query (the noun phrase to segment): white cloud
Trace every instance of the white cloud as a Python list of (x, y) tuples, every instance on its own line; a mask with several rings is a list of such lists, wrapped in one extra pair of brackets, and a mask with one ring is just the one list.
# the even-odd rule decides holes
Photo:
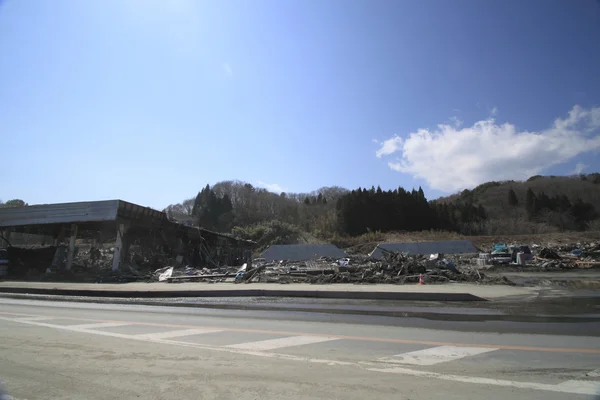
[(401, 149), (403, 143), (403, 139), (396, 135), (380, 143), (381, 147), (376, 153), (377, 157), (380, 158), (384, 155), (388, 155), (393, 153)]
[(222, 66), (225, 73), (229, 76), (233, 76), (233, 71), (229, 63), (225, 62)]
[(499, 124), (492, 118), (476, 122), (473, 126), (461, 128), (444, 124), (440, 125), (434, 130), (420, 129), (409, 134), (406, 139), (395, 136), (383, 142), (376, 154), (378, 158), (398, 152), (400, 158), (387, 164), (392, 169), (425, 180), (431, 188), (447, 192), (452, 192), (466, 188), (471, 188), (486, 181), (515, 179), (522, 180), (540, 173), (546, 168), (563, 163), (583, 153), (600, 150), (600, 107), (585, 109), (579, 106), (574, 106), (565, 119), (557, 118), (550, 128), (538, 132), (518, 131), (515, 126), (509, 123)]
[(464, 122), (457, 117), (455, 116), (451, 117), (450, 116), (450, 120), (456, 128), (460, 127), (463, 123)]
[(278, 194), (282, 192), (287, 192), (287, 190), (279, 185), (279, 184), (274, 183), (272, 184), (266, 183), (262, 181), (258, 181), (256, 185), (263, 187), (268, 190), (268, 191), (273, 192)]
[(583, 163), (577, 163), (575, 167), (571, 172), (572, 175), (577, 175), (581, 174), (584, 170), (588, 168), (589, 166)]
[(498, 113), (498, 109), (497, 107), (493, 107), (490, 111), (490, 115), (492, 116), (496, 116)]

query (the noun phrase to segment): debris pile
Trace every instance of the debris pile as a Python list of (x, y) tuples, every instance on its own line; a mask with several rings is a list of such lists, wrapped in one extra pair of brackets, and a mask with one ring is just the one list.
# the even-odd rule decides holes
[[(494, 249), (489, 253), (481, 253), (475, 263), (480, 266), (486, 265), (489, 269), (494, 267), (504, 269), (516, 266), (525, 268), (529, 271), (542, 270), (555, 270), (579, 268), (589, 268), (600, 267), (600, 243), (580, 243), (576, 244), (556, 246), (549, 245), (544, 247), (534, 244), (530, 246), (498, 244), (494, 244)], [(499, 264), (507, 264), (501, 268)]]
[(513, 284), (504, 277), (494, 275), (493, 271), (530, 271), (534, 272), (555, 271), (600, 267), (600, 243), (584, 243), (553, 245), (495, 243), (488, 253), (472, 254), (442, 254), (420, 255), (380, 249), (383, 253), (383, 259), (376, 259), (362, 254), (340, 259), (328, 257), (304, 261), (269, 261), (257, 259), (247, 265), (237, 266), (218, 266), (213, 262), (197, 265), (182, 255), (176, 257), (155, 247), (151, 249), (140, 245), (131, 245), (128, 256), (117, 271), (112, 271), (114, 249), (112, 245), (77, 246), (71, 270), (66, 270), (66, 246), (31, 248), (8, 248), (9, 272), (21, 279), (50, 280), (108, 283), (141, 281), (175, 283), (184, 282), (281, 283), (331, 284), (335, 283), (360, 284), (417, 284), (421, 278), (427, 284), (454, 282), (467, 282), (485, 284)]
[(226, 279), (235, 277), (239, 267), (223, 267), (211, 269), (207, 268), (197, 268), (190, 265), (185, 266), (177, 266), (165, 267), (157, 269), (153, 272), (152, 280), (154, 281), (174, 283), (191, 282), (206, 282), (213, 283), (226, 281)]
[(73, 274), (80, 276), (84, 276), (94, 282), (101, 283), (116, 283), (140, 281), (153, 281), (153, 273), (155, 269), (168, 264), (173, 261), (163, 253), (142, 246), (134, 245), (130, 247), (129, 256), (121, 265), (119, 269), (114, 272), (112, 269), (114, 246), (98, 245), (100, 246), (92, 246), (78, 251), (74, 258), (72, 269)]
[(549, 248), (546, 247), (541, 249), (539, 253), (539, 257), (547, 259), (557, 260), (561, 259), (557, 252)]
[(504, 278), (489, 277), (467, 264), (458, 267), (451, 261), (438, 254), (427, 256), (413, 255), (385, 250), (383, 261), (376, 260), (361, 256), (357, 256), (340, 260), (322, 258), (317, 260), (302, 262), (279, 262), (265, 263), (245, 273), (243, 277), (237, 280), (238, 282), (330, 284), (335, 283), (370, 284), (399, 284), (418, 283), (421, 277), (425, 283), (468, 282), (475, 282), (488, 284), (497, 283), (510, 284), (511, 282)]
[(30, 248), (8, 247), (6, 250), (9, 263), (9, 272), (11, 276), (21, 279), (31, 279), (29, 278), (39, 279), (39, 276), (45, 273), (47, 267), (51, 265), (56, 251), (56, 247), (34, 247)]

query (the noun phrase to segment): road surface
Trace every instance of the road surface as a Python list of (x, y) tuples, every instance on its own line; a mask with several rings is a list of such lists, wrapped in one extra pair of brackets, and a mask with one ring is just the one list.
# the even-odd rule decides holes
[(473, 332), (463, 326), (462, 330), (446, 330), (445, 321), (437, 321), (437, 326), (419, 327), (408, 318), (402, 323), (388, 324), (386, 319), (369, 318), (361, 322), (360, 317), (314, 313), (239, 311), (150, 306), (93, 304), (6, 299), (0, 299), (0, 376), (7, 391), (16, 399), (233, 399), (480, 399), (528, 398), (535, 399), (595, 398), (600, 392), (600, 338), (580, 334), (585, 324), (566, 324), (577, 335), (561, 334)]

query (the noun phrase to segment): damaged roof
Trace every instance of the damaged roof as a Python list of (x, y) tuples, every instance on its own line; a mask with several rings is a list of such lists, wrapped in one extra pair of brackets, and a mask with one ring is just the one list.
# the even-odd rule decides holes
[(322, 257), (343, 258), (348, 256), (345, 252), (334, 245), (330, 244), (326, 244), (324, 245), (272, 245), (262, 253), (261, 257), (268, 261), (288, 260), (293, 261), (299, 261), (315, 259)]
[(70, 223), (115, 221), (121, 218), (128, 219), (156, 219), (161, 221), (166, 220), (166, 215), (159, 211), (120, 200), (110, 200), (106, 201), (97, 201), (35, 205), (20, 207), (0, 208), (0, 227), (36, 225), (63, 223)]
[(228, 234), (215, 232), (199, 227), (188, 226), (169, 220), (166, 213), (157, 210), (121, 200), (107, 200), (103, 201), (94, 201), (46, 204), (17, 207), (0, 208), (0, 228), (10, 228), (18, 232), (56, 235), (61, 225), (76, 224), (80, 226), (79, 237), (85, 237), (85, 229), (96, 230), (108, 229), (119, 221), (130, 223), (143, 229), (175, 230), (186, 233), (190, 237), (202, 238), (210, 235), (224, 238), (231, 242), (244, 243), (250, 247), (254, 246), (255, 242), (234, 237)]
[(433, 254), (440, 253), (445, 254), (468, 253), (477, 253), (478, 249), (473, 244), (470, 240), (454, 240), (450, 241), (421, 242), (403, 243), (384, 243), (380, 244), (370, 253), (370, 257), (377, 259), (383, 259), (383, 252), (381, 249), (397, 252), (407, 252), (410, 254)]

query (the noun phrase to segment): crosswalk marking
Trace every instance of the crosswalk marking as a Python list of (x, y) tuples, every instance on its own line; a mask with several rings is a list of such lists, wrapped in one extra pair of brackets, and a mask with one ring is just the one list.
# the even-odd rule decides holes
[(556, 386), (566, 392), (581, 394), (591, 394), (600, 395), (600, 382), (594, 381), (572, 380), (564, 382), (557, 385)]
[(468, 347), (450, 346), (438, 346), (432, 348), (399, 354), (392, 357), (381, 358), (380, 361), (401, 364), (417, 365), (428, 366), (459, 359), (466, 357), (498, 350), (499, 349), (494, 348)]
[(37, 316), (35, 317), (22, 317), (15, 319), (18, 321), (43, 321), (48, 320), (55, 319), (55, 317), (49, 317)]
[[(215, 346), (181, 341), (159, 340), (155, 342), (178, 346), (233, 354), (248, 355), (273, 359), (333, 366), (357, 367), (368, 371), (397, 374), (424, 378), (511, 388), (537, 390), (571, 394), (596, 395), (600, 394), (600, 382), (585, 380), (572, 380), (556, 384), (517, 381), (436, 373), (413, 368), (404, 368), (400, 366), (385, 366), (383, 369), (381, 363), (362, 361), (358, 362), (316, 358), (282, 353), (263, 351), (257, 344), (266, 342), (283, 344), (287, 341), (288, 345), (273, 347), (263, 347), (266, 349), (300, 345), (339, 339), (334, 337), (330, 338), (302, 335), (245, 344), (246, 345), (253, 344), (253, 348), (248, 349), (243, 344), (228, 346)], [(0, 321), (20, 322), (25, 324), (74, 332), (99, 335), (117, 338), (147, 341), (153, 341), (140, 335), (132, 335), (96, 330), (88, 330), (84, 327), (97, 326), (101, 324), (67, 325), (59, 325), (21, 318), (7, 317), (0, 316)], [(588, 377), (595, 377), (599, 370), (588, 372)], [(497, 349), (485, 349), (476, 353), (479, 354)], [(165, 333), (189, 331), (185, 329)], [(419, 352), (412, 352), (397, 355), (401, 356)], [(132, 325), (133, 323), (119, 323), (119, 325)], [(468, 347), (456, 347), (462, 349), (471, 349)], [(103, 326), (114, 323), (102, 323)], [(447, 361), (458, 359), (453, 357)], [(440, 346), (436, 348), (455, 346)], [(475, 354), (471, 352), (466, 356)], [(288, 343), (292, 340), (292, 344)]]
[(339, 339), (331, 337), (309, 336), (293, 336), (282, 338), (236, 344), (227, 346), (225, 347), (231, 348), (249, 350), (262, 351), (302, 345), (311, 344), (329, 341), (337, 340)]
[(69, 329), (70, 328), (77, 330), (85, 330), (94, 329), (105, 328), (122, 326), (127, 325), (131, 325), (127, 323), (109, 322), (104, 323), (83, 324), (77, 325), (69, 325)]
[(596, 369), (596, 370), (591, 371), (585, 374), (586, 377), (600, 377), (600, 369)]
[(465, 376), (448, 374), (443, 374), (410, 368), (395, 367), (393, 368), (374, 368), (366, 367), (367, 370), (376, 372), (391, 373), (399, 374), (408, 376), (423, 377), (430, 379), (436, 379), (450, 381), (455, 383), (458, 382), (507, 387), (548, 391), (554, 392), (574, 394), (593, 395), (600, 394), (600, 388), (597, 382), (583, 381), (569, 381), (557, 384), (548, 384), (532, 382), (514, 381), (490, 378)]
[(218, 329), (202, 328), (195, 328), (193, 329), (188, 329), (171, 331), (165, 332), (152, 333), (133, 335), (137, 339), (146, 339), (155, 340), (172, 338), (186, 336), (201, 334), (221, 332), (223, 331)]

